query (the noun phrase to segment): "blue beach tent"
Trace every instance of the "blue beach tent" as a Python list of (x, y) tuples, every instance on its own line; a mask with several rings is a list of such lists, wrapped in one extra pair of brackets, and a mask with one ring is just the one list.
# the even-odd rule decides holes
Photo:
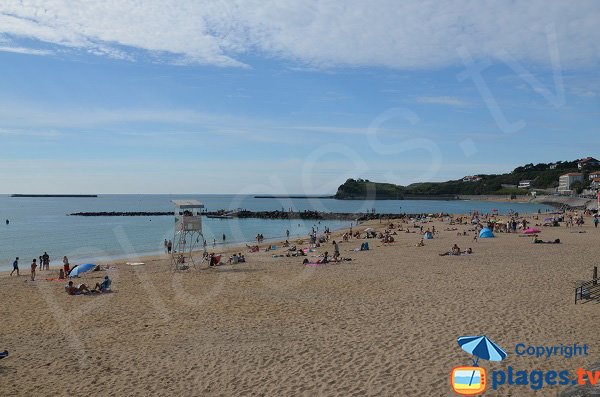
[(424, 239), (433, 239), (433, 234), (430, 232), (426, 232), (424, 235)]
[(480, 231), (479, 236), (481, 238), (493, 238), (494, 236), (493, 232), (488, 228), (484, 228)]

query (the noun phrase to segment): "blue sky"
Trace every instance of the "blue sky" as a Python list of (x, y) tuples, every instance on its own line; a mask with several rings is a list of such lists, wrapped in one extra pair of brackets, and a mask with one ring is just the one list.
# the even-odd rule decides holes
[(442, 181), (470, 174), (506, 172), (521, 164), (600, 156), (595, 139), (600, 118), (600, 34), (595, 25), (600, 16), (600, 4), (593, 2), (512, 2), (453, 2), (451, 6), (427, 2), (373, 1), (368, 8), (364, 1), (226, 2), (147, 1), (143, 6), (101, 0), (88, 8), (75, 10), (59, 0), (28, 3), (8, 1), (0, 5), (0, 136), (2, 150), (0, 193), (330, 193), (349, 176), (402, 184), (425, 180)]

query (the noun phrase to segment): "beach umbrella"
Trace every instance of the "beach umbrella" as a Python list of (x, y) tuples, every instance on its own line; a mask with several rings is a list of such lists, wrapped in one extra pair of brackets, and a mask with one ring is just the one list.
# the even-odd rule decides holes
[(507, 357), (507, 353), (495, 343), (485, 336), (463, 336), (458, 338), (457, 342), (462, 349), (468, 353), (477, 357), (474, 363), (475, 367), (479, 359), (482, 359), (492, 361), (501, 361)]
[(540, 233), (541, 231), (540, 229), (534, 228), (528, 228), (523, 231), (523, 234), (533, 234)]
[(76, 267), (69, 273), (69, 277), (77, 277), (83, 273), (88, 272), (97, 267), (95, 266), (97, 265), (88, 263), (89, 264), (83, 264)]
[[(478, 360), (481, 359), (492, 361), (501, 361), (507, 357), (507, 353), (495, 343), (485, 336), (464, 336), (457, 339), (458, 343), (461, 348), (468, 353), (473, 355), (477, 358), (473, 362), (473, 366), (477, 366)], [(476, 371), (473, 371), (469, 385), (471, 384)]]

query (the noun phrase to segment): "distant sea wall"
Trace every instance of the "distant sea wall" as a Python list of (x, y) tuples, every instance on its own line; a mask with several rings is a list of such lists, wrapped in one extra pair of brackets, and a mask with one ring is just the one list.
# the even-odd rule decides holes
[(512, 199), (510, 195), (459, 195), (458, 198), (460, 200), (469, 200), (482, 201), (505, 202), (528, 202), (532, 201), (531, 196), (523, 195), (519, 195)]
[(539, 196), (532, 200), (532, 202), (549, 205), (556, 207), (563, 207), (583, 209), (584, 208), (593, 209), (597, 209), (596, 200), (586, 198), (567, 196), (557, 196), (553, 195), (551, 196)]

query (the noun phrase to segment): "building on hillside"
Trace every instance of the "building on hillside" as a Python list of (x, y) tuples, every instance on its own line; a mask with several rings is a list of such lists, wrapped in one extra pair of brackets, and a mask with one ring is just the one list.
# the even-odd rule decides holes
[(587, 157), (578, 161), (578, 169), (583, 169), (587, 167), (596, 166), (600, 166), (600, 161), (592, 157)]
[(552, 170), (556, 169), (558, 165), (558, 163), (553, 163), (549, 165), (549, 169)]
[(481, 180), (482, 178), (478, 176), (466, 176), (461, 180), (464, 182), (476, 182)]
[(597, 190), (600, 188), (600, 177), (592, 179), (592, 181), (590, 185), (590, 188)]
[(583, 182), (583, 173), (567, 173), (559, 177), (559, 183), (558, 192), (562, 194), (571, 194), (571, 187), (574, 182), (579, 181)]
[(592, 180), (596, 178), (600, 178), (600, 171), (593, 171), (595, 172), (590, 172), (589, 175), (589, 179)]
[(518, 188), (523, 188), (527, 189), (531, 187), (531, 180), (523, 180), (519, 182)]

